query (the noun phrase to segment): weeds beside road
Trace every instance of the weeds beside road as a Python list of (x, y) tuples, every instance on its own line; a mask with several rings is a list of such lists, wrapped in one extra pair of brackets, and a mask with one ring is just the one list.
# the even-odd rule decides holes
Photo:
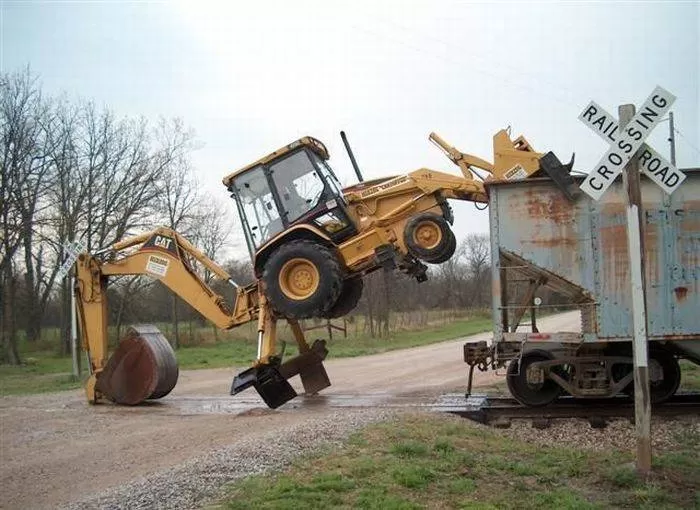
[[(510, 437), (505, 432), (446, 416), (408, 415), (395, 421), (371, 426), (351, 437), (344, 446), (322, 456), (298, 459), (291, 468), (279, 474), (252, 477), (234, 485), (220, 507), (232, 509), (316, 509), (339, 508), (389, 509), (454, 508), (495, 509), (528, 509), (555, 508), (562, 509), (643, 508), (686, 509), (700, 506), (700, 428), (697, 424), (687, 431), (674, 433), (669, 447), (655, 453), (653, 479), (648, 482), (640, 481), (634, 470), (632, 450), (597, 451), (558, 445), (553, 441), (545, 445)], [(588, 427), (589, 434), (606, 434)]]

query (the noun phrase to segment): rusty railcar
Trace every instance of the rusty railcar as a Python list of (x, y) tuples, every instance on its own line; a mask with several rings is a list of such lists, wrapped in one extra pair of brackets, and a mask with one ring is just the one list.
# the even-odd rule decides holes
[[(494, 182), (489, 184), (493, 314), (494, 334), (492, 343), (467, 343), (464, 347), (465, 361), (471, 366), (470, 381), (474, 366), (484, 369), (508, 366), (508, 385), (515, 398), (527, 405), (547, 405), (564, 392), (581, 397), (603, 397), (632, 391), (632, 332), (630, 275), (626, 228), (626, 196), (620, 177), (597, 202), (584, 195), (569, 201), (550, 179), (536, 178), (513, 182)], [(700, 365), (700, 168), (684, 169), (688, 179), (669, 197), (655, 184), (642, 176), (642, 187), (647, 316), (652, 401), (661, 402), (676, 393), (681, 377), (678, 359), (683, 357)], [(538, 331), (535, 320), (538, 298), (545, 288), (556, 298), (541, 306), (568, 305), (581, 311), (581, 331)], [(522, 324), (523, 318), (531, 318), (529, 325)]]

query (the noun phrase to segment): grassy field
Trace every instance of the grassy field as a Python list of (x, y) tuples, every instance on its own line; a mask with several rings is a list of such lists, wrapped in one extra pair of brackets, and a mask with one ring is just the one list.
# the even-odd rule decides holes
[[(484, 313), (478, 313), (469, 318), (460, 318), (448, 323), (437, 320), (431, 325), (418, 329), (395, 331), (386, 338), (372, 338), (361, 333), (363, 328), (358, 328), (359, 334), (353, 335), (354, 327), (349, 327), (347, 338), (336, 332), (329, 343), (329, 358), (358, 356), (429, 344), (491, 330), (491, 319)], [(21, 348), (24, 365), (17, 367), (0, 365), (0, 396), (66, 390), (80, 387), (83, 382), (74, 380), (70, 374), (72, 365), (70, 357), (59, 356), (49, 350), (35, 350), (22, 341)], [(204, 341), (202, 345), (184, 346), (176, 351), (180, 369), (216, 368), (249, 365), (255, 354), (255, 325), (247, 325), (232, 331), (220, 334), (220, 341), (214, 343), (212, 327), (191, 328), (186, 323), (181, 329)], [(287, 354), (296, 352), (289, 329), (286, 325), (279, 327), (279, 338), (287, 343)], [(309, 339), (326, 336), (325, 329), (310, 331), (307, 335)], [(170, 338), (169, 325), (160, 325), (161, 331)], [(83, 368), (87, 364), (83, 356)]]
[(641, 482), (634, 472), (632, 452), (622, 451), (599, 452), (563, 447), (543, 446), (506, 437), (497, 430), (480, 427), (468, 421), (441, 416), (404, 416), (397, 422), (374, 425), (351, 437), (344, 446), (312, 458), (302, 458), (281, 474), (255, 476), (233, 485), (224, 501), (214, 508), (242, 509), (312, 509), (345, 508), (396, 510), (429, 508), (438, 509), (603, 509), (608, 508), (661, 509), (700, 508), (700, 433), (693, 431), (678, 436), (674, 448), (655, 452), (653, 479), (648, 482)]

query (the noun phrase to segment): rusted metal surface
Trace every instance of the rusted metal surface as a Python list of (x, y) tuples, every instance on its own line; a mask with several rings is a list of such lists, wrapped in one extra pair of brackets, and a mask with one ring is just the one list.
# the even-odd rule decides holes
[(137, 405), (148, 399), (158, 399), (168, 394), (174, 387), (177, 381), (179, 372), (175, 354), (167, 340), (154, 325), (138, 325), (130, 328), (109, 360), (104, 370), (98, 377), (96, 389), (118, 404)]
[[(567, 297), (584, 311), (581, 341), (631, 340), (632, 334), (629, 260), (626, 233), (625, 191), (618, 179), (598, 202), (584, 196), (573, 202), (568, 200), (549, 179), (529, 179), (521, 181), (489, 184), (493, 273), (494, 337), (498, 343), (508, 329), (503, 311), (513, 304), (505, 300), (503, 278), (545, 278), (546, 286)], [(700, 198), (700, 169), (684, 169), (688, 179), (670, 197), (648, 179), (642, 179), (646, 263), (648, 330), (649, 340), (700, 340)]]

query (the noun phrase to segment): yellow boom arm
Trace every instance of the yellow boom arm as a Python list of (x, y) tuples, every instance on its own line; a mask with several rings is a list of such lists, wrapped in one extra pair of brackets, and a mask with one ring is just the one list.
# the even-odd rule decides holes
[[(220, 329), (230, 329), (258, 318), (258, 349), (253, 369), (280, 365), (276, 340), (276, 317), (266, 302), (259, 281), (244, 287), (236, 285), (226, 271), (208, 258), (178, 233), (169, 228), (161, 228), (119, 242), (97, 255), (82, 253), (77, 260), (76, 301), (83, 349), (88, 353), (91, 375), (86, 388), (89, 402), (95, 403), (101, 396), (112, 397), (111, 395), (101, 395), (97, 381), (107, 365), (107, 286), (109, 277), (128, 275), (147, 275), (157, 279)], [(314, 349), (307, 344), (297, 321), (288, 320), (301, 353), (313, 353), (312, 359), (301, 364), (297, 359), (298, 371), (285, 369), (284, 384), (288, 385), (286, 379), (300, 373), (310, 381), (308, 365), (318, 365), (325, 356), (322, 346)], [(197, 262), (221, 279), (229, 282), (236, 287), (236, 298), (232, 308), (194, 271)], [(235, 392), (257, 384), (256, 369), (247, 376), (247, 384)], [(286, 393), (293, 389), (284, 387)]]

